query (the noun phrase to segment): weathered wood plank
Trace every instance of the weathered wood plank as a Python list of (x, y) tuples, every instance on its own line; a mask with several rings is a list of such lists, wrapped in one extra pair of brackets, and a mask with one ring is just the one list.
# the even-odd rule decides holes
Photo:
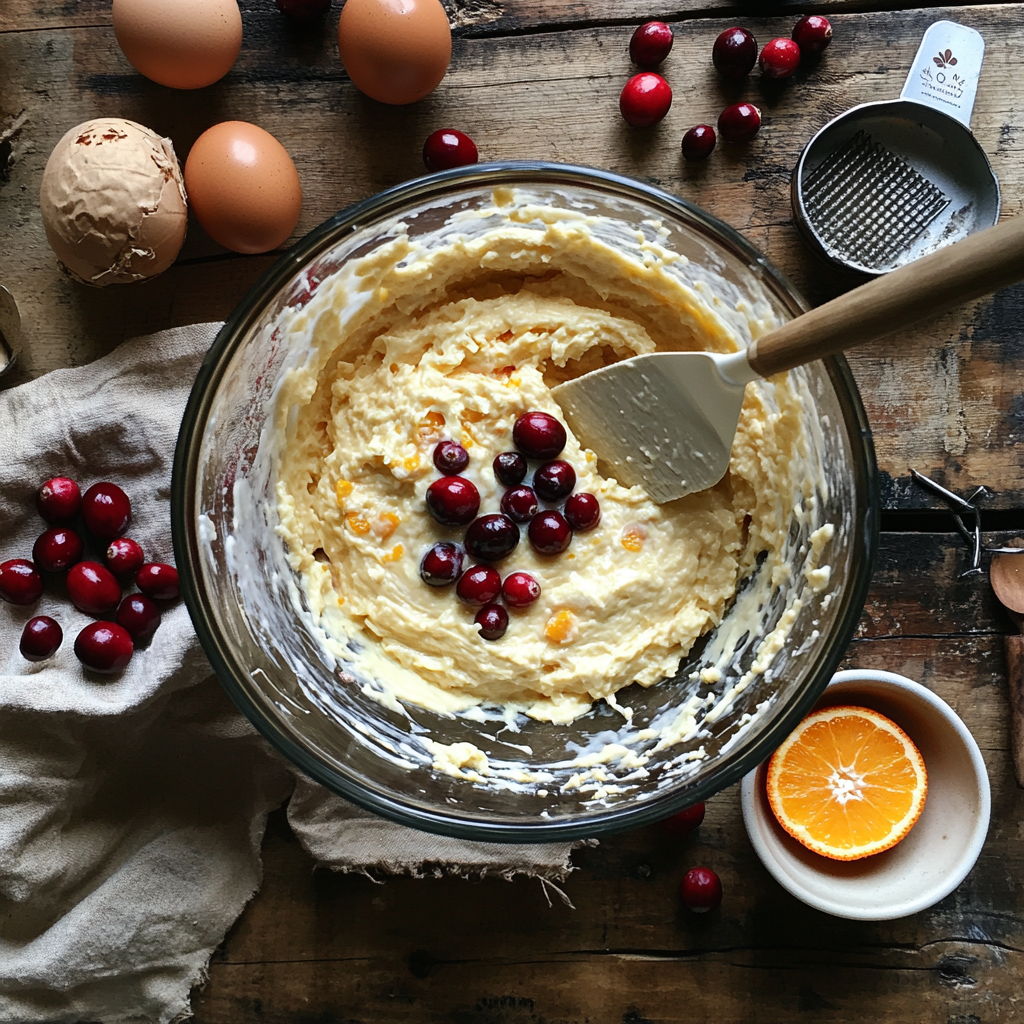
[[(540, 29), (605, 24), (631, 24), (654, 19), (670, 21), (706, 17), (733, 17), (738, 20), (763, 13), (760, 5), (719, 0), (672, 0), (650, 3), (645, 0), (443, 0), (455, 33), (468, 35), (521, 33)], [(0, 30), (58, 29), (112, 24), (110, 0), (67, 0), (58, 6), (39, 0), (7, 0), (0, 23)], [(913, 0), (779, 0), (774, 6), (779, 13), (791, 8), (794, 18), (810, 10), (834, 13), (915, 7)], [(266, 13), (270, 5), (256, 0), (239, 0), (246, 18)], [(334, 0), (327, 23), (332, 30), (343, 2)]]
[[(626, 128), (616, 112), (617, 93), (630, 70), (626, 49), (630, 26), (458, 41), (451, 75), (433, 96), (411, 108), (381, 108), (351, 89), (328, 37), (282, 33), (267, 10), (254, 19), (239, 65), (223, 82), (198, 94), (172, 92), (147, 82), (128, 67), (108, 28), (0, 33), (0, 131), (25, 114), (0, 175), (0, 259), (6, 283), (22, 306), (27, 342), (23, 373), (31, 375), (97, 355), (132, 333), (226, 315), (267, 261), (230, 257), (194, 268), (187, 265), (220, 252), (194, 223), (181, 260), (160, 282), (95, 295), (59, 276), (43, 236), (35, 200), (42, 168), (51, 147), (67, 127), (99, 112), (129, 116), (172, 136), (182, 156), (202, 129), (220, 118), (239, 117), (258, 122), (282, 139), (295, 158), (307, 197), (297, 235), (357, 198), (420, 173), (420, 141), (439, 124), (457, 123), (475, 133), (485, 159), (538, 158), (593, 164), (647, 179), (714, 212), (746, 233), (816, 302), (849, 286), (850, 281), (816, 263), (797, 238), (789, 210), (788, 179), (802, 143), (829, 117), (855, 102), (897, 94), (924, 27), (941, 16), (954, 16), (1003, 41), (1024, 38), (1020, 5), (837, 16), (837, 39), (817, 70), (771, 91), (756, 77), (741, 89), (764, 106), (767, 124), (758, 140), (746, 147), (722, 147), (703, 168), (683, 167), (677, 141), (688, 124), (710, 119), (737, 93), (724, 89), (704, 57), (725, 20), (697, 20), (686, 27), (690, 45), (671, 56), (665, 70), (677, 92), (673, 108), (662, 127), (644, 134)], [(876, 431), (886, 507), (929, 507), (907, 483), (910, 464), (964, 491), (982, 482), (997, 491), (991, 508), (1019, 507), (1024, 501), (1024, 435), (1019, 382), (1024, 376), (1024, 352), (1019, 345), (1023, 291), (1020, 287), (938, 319), (905, 338), (866, 347), (850, 357)], [(990, 46), (975, 114), (977, 133), (1002, 180), (1007, 214), (1018, 212), (1024, 195), (1024, 98), (1013, 88), (1016, 46)], [(783, 31), (789, 19), (749, 19), (759, 36)]]

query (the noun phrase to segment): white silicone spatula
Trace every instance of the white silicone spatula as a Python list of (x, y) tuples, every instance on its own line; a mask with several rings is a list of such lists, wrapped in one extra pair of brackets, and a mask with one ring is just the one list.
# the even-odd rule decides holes
[(641, 484), (655, 503), (666, 502), (717, 484), (727, 471), (746, 384), (908, 327), (915, 322), (1024, 278), (1024, 217), (1017, 217), (965, 238), (853, 290), (785, 324), (755, 341), (745, 352), (718, 354), (702, 352), (660, 353), (632, 357), (556, 386), (552, 391), (576, 437), (602, 460), (604, 471), (626, 486)]

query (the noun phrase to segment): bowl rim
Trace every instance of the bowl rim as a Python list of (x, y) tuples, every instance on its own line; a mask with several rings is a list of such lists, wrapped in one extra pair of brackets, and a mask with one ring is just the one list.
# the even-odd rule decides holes
[(604, 193), (645, 202), (707, 234), (759, 272), (762, 285), (795, 316), (810, 308), (787, 278), (737, 231), (693, 204), (636, 179), (596, 168), (540, 161), (520, 161), (471, 165), (407, 181), (347, 207), (311, 230), (259, 277), (221, 327), (199, 369), (186, 406), (174, 453), (171, 493), (172, 539), (183, 599), (202, 646), (222, 686), (258, 731), (304, 774), (366, 810), (422, 831), (468, 840), (513, 843), (571, 841), (635, 828), (663, 819), (726, 788), (763, 761), (817, 701), (842, 658), (859, 621), (868, 590), (878, 546), (880, 511), (879, 477), (870, 428), (854, 378), (842, 354), (823, 359), (848, 428), (853, 464), (865, 505), (863, 522), (853, 524), (850, 535), (863, 550), (841, 594), (842, 610), (836, 622), (835, 643), (819, 652), (804, 691), (741, 756), (729, 761), (683, 795), (669, 790), (639, 804), (628, 804), (551, 822), (482, 819), (441, 804), (429, 811), (379, 790), (374, 790), (324, 764), (292, 734), (267, 717), (243, 685), (244, 668), (233, 661), (215, 625), (195, 568), (199, 552), (198, 528), (190, 514), (196, 490), (198, 445), (219, 381), (246, 333), (266, 308), (266, 296), (276, 296), (284, 285), (323, 251), (339, 242), (345, 233), (400, 211), (406, 204), (473, 187), (540, 184), (595, 187)]
[(755, 766), (743, 779), (741, 785), (741, 807), (744, 824), (752, 846), (764, 866), (776, 881), (792, 895), (811, 907), (834, 916), (852, 920), (871, 921), (892, 920), (909, 916), (933, 906), (956, 889), (975, 865), (986, 840), (991, 817), (991, 787), (985, 762), (974, 736), (950, 705), (926, 686), (903, 675), (883, 670), (852, 669), (836, 672), (823, 693), (835, 684), (862, 682), (880, 683), (912, 696), (935, 710), (961, 741), (968, 754), (980, 795), (979, 812), (973, 825), (970, 842), (951, 872), (923, 893), (897, 904), (888, 912), (880, 913), (854, 907), (837, 900), (818, 897), (808, 891), (779, 869), (777, 854), (764, 838), (755, 808), (759, 802), (757, 777), (762, 765)]

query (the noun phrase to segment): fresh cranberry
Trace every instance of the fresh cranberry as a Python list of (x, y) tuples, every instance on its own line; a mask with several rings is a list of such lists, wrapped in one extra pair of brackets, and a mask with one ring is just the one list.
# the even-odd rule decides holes
[(675, 838), (684, 838), (701, 825), (705, 816), (705, 804), (700, 802), (677, 813), (661, 821), (662, 831)]
[(97, 537), (103, 540), (111, 540), (124, 532), (131, 520), (131, 504), (125, 492), (115, 484), (102, 482), (89, 487), (82, 499), (82, 515), (88, 529)]
[(630, 125), (641, 128), (653, 126), (663, 119), (671, 106), (672, 98), (671, 88), (662, 76), (652, 72), (643, 72), (632, 77), (625, 85), (620, 96), (619, 106), (622, 116)]
[(42, 570), (55, 573), (64, 571), (81, 559), (83, 551), (83, 542), (76, 532), (70, 529), (58, 526), (47, 530), (36, 540), (33, 549), (33, 560)]
[(802, 56), (812, 56), (820, 54), (830, 44), (832, 36), (832, 28), (829, 20), (825, 17), (813, 14), (802, 17), (795, 25), (791, 35), (798, 46)]
[(510, 607), (519, 608), (526, 607), (533, 603), (540, 596), (541, 590), (540, 585), (533, 576), (525, 572), (517, 571), (508, 575), (502, 583), (502, 595), (505, 601)]
[(95, 562), (87, 561), (76, 564), (69, 570), (66, 580), (68, 594), (72, 602), (79, 610), (92, 615), (102, 615), (114, 608), (121, 599), (121, 588), (114, 576), (103, 566)]
[(555, 458), (564, 448), (567, 437), (564, 426), (554, 417), (542, 411), (528, 411), (517, 418), (513, 427), (513, 439), (516, 446), (526, 456), (546, 460)]
[(491, 567), (478, 565), (467, 570), (459, 579), (456, 590), (457, 596), (465, 603), (476, 606), (481, 606), (491, 603), (501, 594), (502, 582), (499, 573)]
[(499, 604), (490, 604), (480, 609), (473, 621), (480, 627), (479, 632), (482, 637), (487, 640), (496, 640), (501, 638), (506, 632), (509, 620), (507, 612)]
[(757, 44), (753, 35), (745, 28), (735, 26), (721, 32), (714, 43), (712, 56), (714, 65), (720, 74), (727, 78), (736, 79), (745, 77), (753, 69), (757, 56)]
[(164, 563), (146, 563), (137, 572), (135, 578), (136, 585), (142, 593), (154, 600), (174, 600), (178, 598), (180, 592), (178, 571), (173, 567)]
[(131, 594), (123, 599), (117, 609), (115, 616), (116, 622), (129, 633), (135, 643), (145, 640), (152, 636), (161, 622), (161, 613), (151, 599), (141, 594)]
[(438, 542), (423, 555), (420, 566), (420, 578), (430, 586), (441, 587), (449, 585), (457, 579), (462, 571), (463, 559), (463, 552), (457, 545), (449, 542)]
[(528, 469), (528, 465), (525, 458), (517, 452), (504, 452), (496, 456), (492, 464), (495, 477), (499, 482), (508, 487), (513, 487), (521, 483), (525, 478)]
[(330, 9), (331, 0), (276, 0), (276, 4), (279, 10), (287, 16), (301, 22), (311, 22), (321, 17)]
[(703, 913), (718, 907), (722, 899), (722, 886), (719, 878), (713, 870), (705, 867), (697, 867), (688, 871), (681, 881), (681, 894), (683, 902), (689, 909), (697, 913)]
[(487, 514), (476, 519), (466, 532), (465, 541), (466, 551), (473, 557), (481, 561), (497, 561), (509, 555), (518, 545), (520, 538), (519, 529), (508, 516), (501, 514)]
[(568, 548), (572, 539), (572, 530), (562, 514), (556, 511), (545, 511), (537, 515), (531, 522), (528, 529), (528, 535), (533, 548), (541, 554), (551, 555), (560, 554)]
[(24, 627), (20, 642), (20, 650), (23, 657), (32, 662), (43, 661), (53, 656), (59, 648), (63, 639), (63, 633), (59, 624), (53, 619), (47, 616), (36, 616), (28, 621)]
[(576, 472), (569, 463), (562, 460), (556, 460), (543, 465), (535, 472), (533, 486), (539, 496), (547, 501), (558, 501), (572, 493), (576, 483)]
[(28, 605), (37, 601), (43, 592), (43, 581), (35, 565), (26, 559), (13, 559), (0, 564), (0, 596), (7, 602), (18, 605)]
[(639, 26), (632, 35), (629, 46), (631, 60), (640, 67), (653, 68), (657, 66), (668, 56), (673, 44), (673, 33), (669, 26), (659, 21), (652, 21)]
[(725, 109), (721, 114), (718, 120), (718, 130), (724, 140), (731, 143), (744, 143), (753, 139), (757, 134), (761, 125), (761, 117), (760, 110), (754, 105), (747, 103), (736, 103)]
[(769, 78), (778, 79), (790, 77), (796, 70), (799, 65), (801, 53), (800, 47), (791, 39), (777, 38), (768, 42), (762, 49), (759, 56), (759, 65), (762, 75)]
[(445, 476), (433, 482), (428, 488), (426, 494), (426, 505), (434, 519), (443, 525), (452, 526), (460, 526), (468, 524), (476, 517), (480, 503), (479, 492), (473, 483), (459, 476)]
[(128, 575), (137, 572), (144, 563), (145, 559), (143, 550), (137, 542), (129, 538), (119, 538), (112, 541), (106, 550), (104, 557), (107, 567), (116, 575)]
[(433, 461), (436, 468), (441, 472), (447, 475), (453, 475), (461, 473), (467, 466), (469, 462), (469, 455), (465, 448), (455, 441), (441, 441), (435, 448), (433, 454)]
[(75, 481), (65, 477), (56, 477), (44, 482), (37, 495), (37, 509), (44, 520), (51, 523), (67, 522), (76, 516), (81, 504), (81, 495), (79, 487)]
[(539, 506), (537, 496), (532, 487), (524, 486), (515, 487), (505, 492), (500, 503), (501, 510), (516, 523), (526, 523), (537, 513)]
[(130, 634), (119, 624), (107, 622), (94, 622), (84, 627), (75, 640), (74, 649), (76, 656), (85, 667), (100, 673), (118, 673), (126, 667), (134, 652), (134, 645)]
[(717, 138), (714, 128), (709, 125), (700, 124), (690, 129), (682, 137), (681, 148), (683, 158), (689, 162), (693, 162), (706, 160), (715, 149)]
[(423, 162), (429, 171), (435, 172), (478, 163), (478, 150), (472, 139), (463, 132), (451, 128), (434, 131), (426, 140), (422, 152)]
[(574, 531), (583, 532), (590, 530), (597, 526), (601, 516), (600, 506), (597, 497), (587, 492), (579, 492), (570, 496), (565, 505), (563, 511), (565, 518)]

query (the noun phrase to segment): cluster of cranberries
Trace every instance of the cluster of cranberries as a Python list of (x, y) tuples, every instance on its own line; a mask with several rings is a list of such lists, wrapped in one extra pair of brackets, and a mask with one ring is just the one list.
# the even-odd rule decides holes
[(633, 127), (650, 127), (660, 122), (668, 112), (672, 101), (672, 91), (667, 81), (652, 70), (660, 65), (669, 54), (674, 40), (672, 30), (663, 22), (653, 21), (641, 25), (633, 34), (629, 47), (631, 60), (644, 70), (630, 78), (622, 90), (619, 103), (621, 115)]
[[(131, 520), (131, 504), (125, 492), (115, 484), (103, 482), (90, 486), (83, 496), (76, 481), (60, 476), (44, 482), (37, 495), (37, 509), (49, 526), (35, 541), (31, 559), (13, 559), (0, 563), (0, 597), (12, 604), (26, 606), (36, 603), (44, 591), (44, 574), (54, 577), (63, 573), (67, 594), (78, 610), (101, 619), (84, 627), (75, 639), (74, 652), (84, 666), (96, 672), (115, 673), (125, 669), (137, 644), (149, 639), (160, 625), (161, 615), (155, 602), (177, 599), (179, 592), (178, 572), (164, 563), (147, 563), (139, 543), (123, 535)], [(50, 616), (35, 616), (25, 624), (19, 648), (25, 659), (37, 662), (53, 657), (63, 642), (63, 630)], [(86, 546), (83, 536), (104, 546), (103, 561), (82, 560)], [(123, 596), (119, 578), (133, 577), (139, 592)], [(84, 529), (75, 529), (79, 518)]]
[[(736, 80), (745, 78), (757, 62), (762, 76), (768, 79), (785, 79), (794, 74), (802, 59), (817, 57), (828, 45), (832, 36), (832, 28), (827, 18), (819, 15), (807, 15), (797, 22), (789, 39), (780, 37), (770, 40), (759, 52), (756, 40), (747, 29), (737, 26), (726, 29), (718, 36), (713, 46), (712, 59), (717, 70), (724, 78)], [(749, 143), (757, 134), (761, 125), (761, 111), (751, 103), (741, 102), (727, 107), (718, 118), (718, 131), (726, 142)], [(717, 139), (713, 126), (702, 124), (688, 130), (682, 140), (682, 155), (688, 161), (706, 160), (715, 147)]]
[[(719, 876), (710, 868), (699, 866), (688, 870), (680, 882), (680, 893), (683, 904), (694, 913), (704, 913), (717, 908), (721, 904), (723, 891)], [(661, 822), (662, 831), (674, 839), (684, 838), (701, 825), (705, 815), (705, 805), (702, 801), (668, 818)]]
[[(514, 571), (503, 578), (492, 565), (510, 555), (520, 543), (522, 526), (533, 549), (543, 555), (556, 556), (569, 548), (574, 532), (592, 530), (601, 519), (598, 498), (587, 492), (573, 493), (577, 476), (571, 464), (558, 458), (566, 442), (566, 429), (555, 417), (541, 411), (529, 411), (519, 416), (513, 427), (513, 440), (517, 450), (498, 454), (491, 463), (496, 479), (507, 488), (500, 501), (500, 512), (479, 515), (480, 496), (475, 484), (461, 475), (470, 462), (466, 449), (452, 440), (440, 441), (433, 453), (434, 466), (444, 475), (431, 483), (426, 492), (426, 508), (439, 524), (449, 527), (466, 527), (462, 545), (448, 541), (437, 542), (423, 555), (419, 575), (431, 587), (455, 585), (458, 598), (479, 610), (474, 618), (483, 639), (496, 640), (505, 634), (509, 620), (507, 610), (498, 602), (499, 598), (510, 608), (524, 608), (536, 601), (541, 592), (539, 583), (528, 572)], [(528, 458), (540, 461), (529, 484), (525, 483), (529, 468)], [(477, 563), (464, 570), (466, 554)], [(541, 508), (541, 502), (562, 508)]]

